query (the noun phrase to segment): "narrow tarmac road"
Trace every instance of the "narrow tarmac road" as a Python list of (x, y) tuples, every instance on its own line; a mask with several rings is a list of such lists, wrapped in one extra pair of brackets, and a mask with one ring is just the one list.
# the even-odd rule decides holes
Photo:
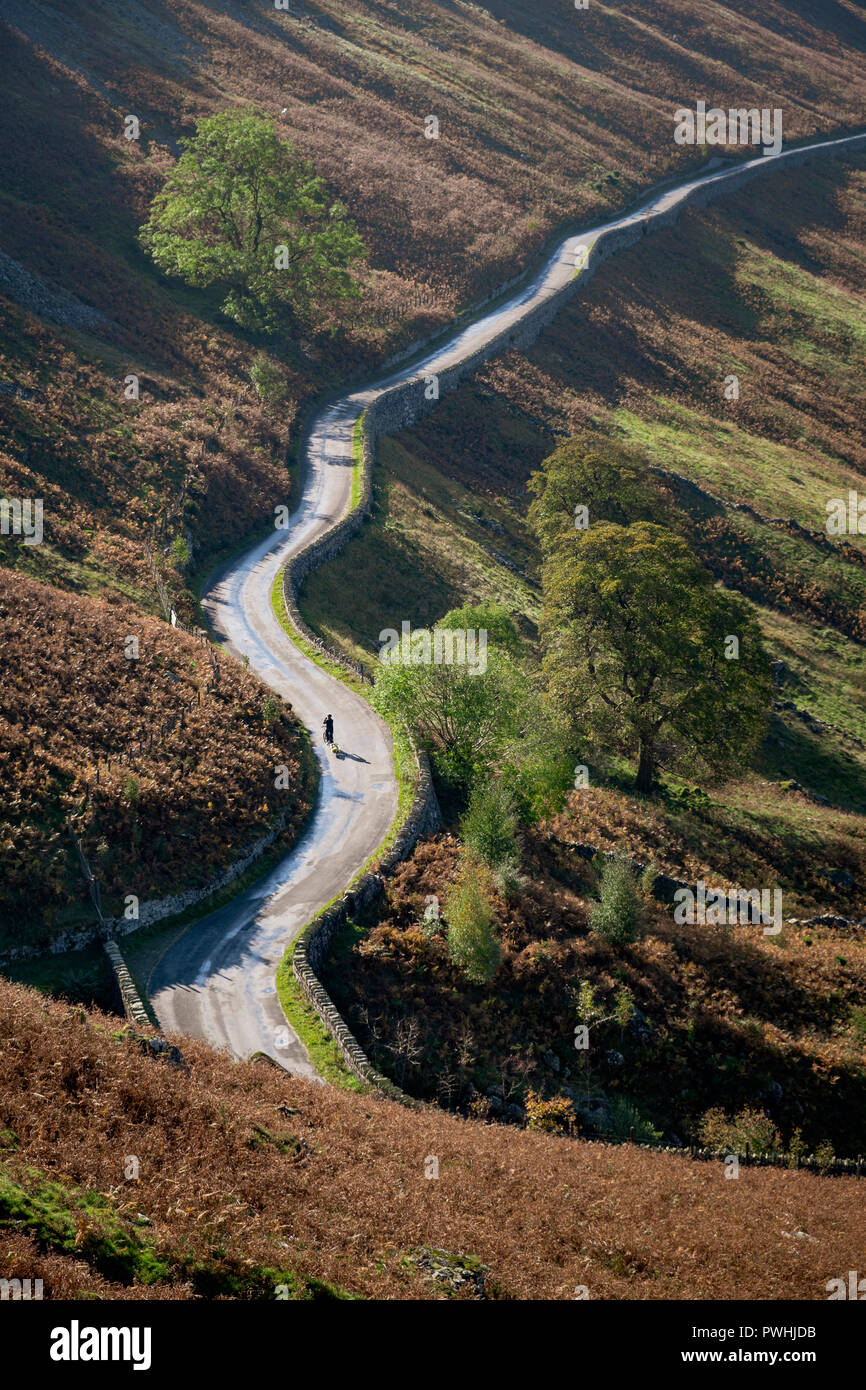
[[(653, 220), (682, 200), (697, 184), (724, 183), (743, 168), (739, 165), (652, 194), (633, 212), (565, 239), (534, 278), (503, 303), (460, 330), (421, 360), (396, 370), (323, 410), (314, 422), (306, 451), (303, 494), (286, 530), (276, 532), (212, 578), (203, 603), (215, 630), (237, 657), (248, 656), (251, 670), (289, 702), (313, 736), (322, 776), (318, 805), (302, 839), (267, 877), (194, 925), (166, 952), (152, 973), (148, 993), (162, 1028), (195, 1036), (244, 1058), (261, 1049), (297, 1075), (317, 1076), (303, 1047), (286, 1020), (276, 995), (275, 972), (288, 945), (319, 908), (342, 890), (385, 837), (396, 813), (398, 790), (393, 768), (389, 731), (365, 700), (317, 667), (291, 643), (273, 614), (270, 595), (274, 578), (287, 559), (339, 521), (350, 505), (352, 475), (352, 433), (358, 416), (382, 389), (414, 380), (422, 393), (424, 379), (470, 356), (555, 293), (575, 275), (575, 256), (604, 230), (640, 222), (650, 232)], [(339, 760), (328, 754), (321, 741), (321, 722), (327, 711), (334, 715), (336, 740), (349, 756)], [(831, 153), (838, 140), (811, 144), (813, 151)], [(777, 157), (763, 156), (752, 162), (768, 168)]]

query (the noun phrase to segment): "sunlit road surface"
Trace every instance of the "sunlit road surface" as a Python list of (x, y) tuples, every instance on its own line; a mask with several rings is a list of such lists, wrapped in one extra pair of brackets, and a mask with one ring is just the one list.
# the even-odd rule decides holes
[[(398, 791), (393, 769), (389, 730), (365, 701), (302, 654), (284, 633), (272, 611), (271, 591), (275, 575), (288, 558), (346, 514), (351, 498), (353, 426), (361, 412), (385, 388), (413, 380), (422, 396), (426, 379), (467, 358), (523, 318), (573, 278), (583, 255), (602, 231), (639, 223), (649, 232), (655, 219), (683, 200), (696, 185), (724, 184), (744, 168), (738, 165), (659, 191), (630, 213), (565, 239), (536, 276), (493, 310), (483, 313), (420, 360), (398, 369), (323, 410), (313, 424), (306, 450), (303, 496), (286, 529), (278, 531), (213, 577), (203, 603), (215, 631), (236, 657), (248, 656), (251, 670), (289, 702), (313, 736), (322, 776), (318, 803), (304, 836), (267, 877), (191, 928), (169, 949), (152, 973), (148, 993), (162, 1028), (198, 1037), (243, 1059), (263, 1050), (296, 1075), (316, 1076), (305, 1050), (286, 1020), (276, 995), (275, 972), (287, 946), (317, 911), (343, 889), (386, 836), (396, 813)], [(328, 711), (334, 716), (336, 741), (348, 755), (338, 761), (321, 742), (321, 723)], [(806, 148), (829, 153), (841, 141), (821, 141)], [(767, 167), (783, 156), (761, 156), (748, 163)], [(394, 612), (392, 627), (413, 615)]]

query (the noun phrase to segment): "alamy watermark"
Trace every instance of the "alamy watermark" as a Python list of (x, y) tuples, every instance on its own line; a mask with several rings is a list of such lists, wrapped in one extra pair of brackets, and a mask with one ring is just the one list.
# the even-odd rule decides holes
[(411, 629), (411, 622), (403, 620), (400, 632), (393, 628), (383, 629), (379, 635), (379, 659), (384, 664), (421, 665), (441, 664), (466, 666), (472, 675), (483, 674), (487, 667), (487, 629)]
[(827, 535), (858, 534), (866, 534), (866, 496), (862, 497), (854, 490), (849, 490), (847, 500), (841, 497), (829, 499), (826, 504), (827, 519), (826, 524)]
[(39, 1278), (9, 1279), (0, 1277), (0, 1301), (41, 1301), (43, 1297), (43, 1280)]
[(763, 926), (764, 936), (777, 935), (782, 929), (782, 889), (708, 889), (705, 881), (697, 881), (696, 892), (689, 888), (678, 888), (674, 894), (674, 921), (679, 925), (740, 925), (755, 924)]
[(847, 1300), (861, 1301), (866, 1300), (866, 1278), (859, 1278), (857, 1271), (849, 1270), (847, 1282), (843, 1277), (838, 1277), (828, 1280), (825, 1287), (828, 1292), (828, 1301)]
[(79, 1320), (73, 1318), (69, 1326), (56, 1326), (51, 1333), (50, 1360), (57, 1362), (82, 1361), (131, 1362), (134, 1371), (149, 1370), (151, 1363), (152, 1329), (148, 1327), (113, 1326), (109, 1327), (81, 1326)]
[(369, 321), (381, 325), (405, 321), (423, 311), (433, 311), (438, 303), (438, 297), (431, 291), (415, 293), (397, 304), (370, 310), (368, 314)]
[(762, 145), (764, 154), (778, 155), (782, 148), (783, 113), (781, 108), (732, 108), (726, 111), (720, 108), (708, 108), (703, 100), (696, 102), (696, 110), (680, 107), (674, 113), (675, 128), (674, 137), (676, 144), (703, 145)]
[(0, 498), (0, 533), (4, 536), (9, 535), (24, 536), (24, 545), (40, 545), (43, 538), (43, 499), (18, 499)]

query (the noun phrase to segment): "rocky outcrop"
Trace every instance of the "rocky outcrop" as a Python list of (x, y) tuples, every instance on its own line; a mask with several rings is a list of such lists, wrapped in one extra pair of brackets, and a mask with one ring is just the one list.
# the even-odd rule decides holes
[(94, 329), (107, 322), (106, 316), (98, 310), (83, 303), (67, 291), (51, 286), (44, 280), (28, 271), (4, 252), (0, 251), (0, 290), (31, 312), (58, 325), (84, 329)]

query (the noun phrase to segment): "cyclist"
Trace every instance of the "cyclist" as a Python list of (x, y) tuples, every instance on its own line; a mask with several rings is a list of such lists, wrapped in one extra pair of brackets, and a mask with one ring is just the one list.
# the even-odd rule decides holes
[(323, 722), (324, 735), (324, 740), (329, 746), (333, 744), (334, 734), (333, 718), (331, 714), (327, 714)]

